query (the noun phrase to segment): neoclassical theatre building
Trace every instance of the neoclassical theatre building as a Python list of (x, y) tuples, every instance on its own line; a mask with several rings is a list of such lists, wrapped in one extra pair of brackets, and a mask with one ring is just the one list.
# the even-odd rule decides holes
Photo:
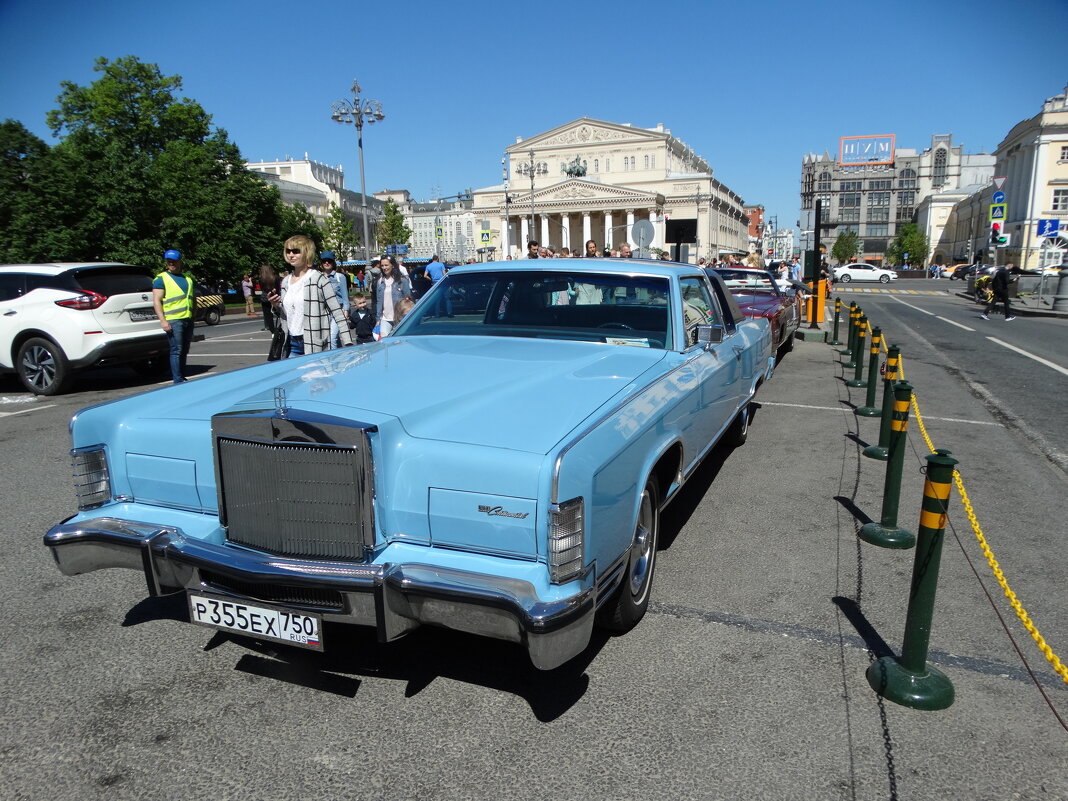
[[(529, 240), (582, 252), (585, 241), (593, 239), (600, 249), (619, 247), (623, 242), (670, 251), (673, 257), (692, 262), (722, 253), (745, 253), (748, 246), (748, 222), (741, 197), (716, 179), (709, 164), (661, 124), (650, 129), (586, 118), (582, 118), (526, 139), (519, 138), (505, 150), (505, 183), (474, 190), (470, 211), (477, 222), (476, 241), (486, 258), (523, 257)], [(652, 222), (652, 241), (641, 243), (634, 240), (634, 224), (642, 219)]]

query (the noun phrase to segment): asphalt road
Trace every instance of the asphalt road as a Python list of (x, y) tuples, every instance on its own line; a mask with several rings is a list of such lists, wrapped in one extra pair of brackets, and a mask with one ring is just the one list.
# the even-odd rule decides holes
[[(378, 645), (370, 632), (327, 627), (325, 655), (229, 638), (189, 624), (183, 598), (147, 600), (141, 575), (115, 570), (68, 578), (57, 572), (41, 542), (43, 531), (72, 512), (66, 421), (83, 405), (149, 388), (128, 370), (83, 377), (72, 395), (32, 402), (11, 383), (0, 383), (0, 439), (9, 469), (2, 474), (0, 664), (0, 797), (18, 799), (533, 799), (1068, 799), (1068, 735), (1055, 716), (1068, 717), (1068, 688), (1044, 660), (1001, 595), (954, 492), (928, 659), (953, 680), (957, 699), (947, 711), (921, 712), (880, 701), (863, 677), (872, 657), (900, 649), (913, 552), (883, 550), (857, 542), (856, 526), (879, 516), (884, 467), (858, 455), (877, 436), (878, 422), (854, 417), (865, 391), (846, 388), (837, 350), (819, 342), (798, 342), (763, 392), (747, 445), (732, 452), (716, 451), (664, 516), (652, 607), (638, 627), (624, 637), (598, 637), (584, 654), (556, 671), (540, 674), (513, 645), (424, 629), (391, 646)], [(861, 304), (902, 345), (927, 430), (938, 446), (953, 450), (983, 531), (1015, 591), (1060, 658), (1068, 658), (1068, 598), (1064, 592), (1066, 476), (1019, 428), (993, 413), (965, 379), (972, 337), (977, 359), (990, 347), (971, 334), (884, 296)], [(200, 375), (261, 362), (268, 343), (257, 322), (236, 320), (205, 332), (189, 360)], [(1027, 376), (1029, 391), (993, 383), (988, 370), (975, 369), (989, 391), (1016, 411), (1044, 401), (1033, 389), (1049, 379), (1047, 367), (1009, 350), (995, 372)], [(902, 491), (902, 525), (915, 526), (922, 487), (923, 446), (912, 427)], [(1064, 333), (1058, 325), (993, 323), (1022, 348)], [(969, 326), (963, 300), (899, 298)], [(956, 373), (941, 359), (951, 352)]]

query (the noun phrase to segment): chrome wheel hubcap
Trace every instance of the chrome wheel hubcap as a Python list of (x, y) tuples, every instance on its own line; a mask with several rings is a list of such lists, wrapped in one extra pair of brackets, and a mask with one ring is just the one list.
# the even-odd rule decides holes
[(46, 348), (35, 346), (27, 351), (23, 358), (23, 369), (28, 380), (36, 389), (45, 389), (54, 381), (56, 372), (56, 364), (50, 352)]

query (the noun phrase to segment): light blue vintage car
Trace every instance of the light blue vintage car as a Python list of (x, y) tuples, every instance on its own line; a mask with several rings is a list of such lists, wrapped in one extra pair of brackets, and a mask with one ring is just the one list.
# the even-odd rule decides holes
[(67, 576), (115, 566), (144, 571), (150, 595), (186, 592), (191, 621), (238, 634), (318, 649), (345, 635), (340, 623), (373, 626), (385, 643), (424, 623), (521, 643), (537, 668), (554, 669), (585, 650), (595, 622), (617, 631), (637, 624), (648, 606), (656, 559), (660, 513), (718, 440), (745, 441), (753, 396), (775, 364), (767, 320), (746, 320), (719, 279), (693, 266), (638, 260), (557, 259), (483, 264), (455, 269), (423, 298), (388, 338), (379, 342), (252, 367), (85, 409), (72, 420), (74, 481), (79, 513), (47, 532), (44, 541)]

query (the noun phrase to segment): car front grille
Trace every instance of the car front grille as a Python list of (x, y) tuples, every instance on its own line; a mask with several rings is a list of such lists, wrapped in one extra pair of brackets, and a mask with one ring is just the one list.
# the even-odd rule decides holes
[(317, 559), (364, 560), (373, 542), (373, 495), (369, 445), (364, 437), (362, 445), (340, 445), (317, 442), (284, 442), (220, 437), (216, 438), (222, 516), (230, 542), (280, 555)]

